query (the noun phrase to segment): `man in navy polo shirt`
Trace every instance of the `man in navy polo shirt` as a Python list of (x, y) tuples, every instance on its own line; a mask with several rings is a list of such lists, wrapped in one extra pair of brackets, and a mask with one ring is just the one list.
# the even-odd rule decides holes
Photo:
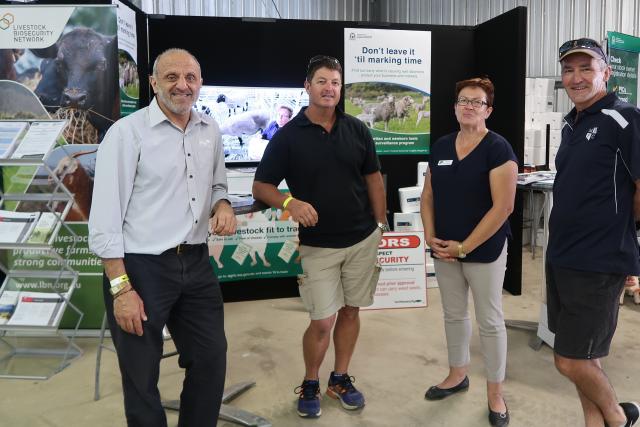
[[(383, 231), (387, 231), (385, 191), (373, 140), (367, 127), (360, 121), (336, 108), (340, 98), (342, 84), (340, 64), (336, 58), (320, 55), (309, 60), (305, 85), (310, 104), (274, 135), (266, 149), (256, 173), (253, 188), (254, 197), (273, 207), (286, 209), (299, 224), (300, 253), (303, 272), (298, 279), (300, 296), (312, 320), (303, 337), (303, 353), (306, 371), (303, 384), (295, 390), (299, 393), (297, 412), (300, 416), (313, 418), (321, 415), (319, 395), (319, 369), (329, 345), (332, 329), (335, 349), (335, 365), (328, 382), (327, 395), (340, 401), (344, 409), (359, 409), (365, 404), (364, 395), (353, 386), (353, 378), (347, 372), (359, 332), (359, 307), (371, 305), (380, 270), (377, 260), (377, 251)], [(285, 178), (292, 195), (281, 194), (276, 187)]]
[(640, 110), (618, 98), (615, 93), (607, 93), (606, 87), (611, 71), (602, 47), (591, 38), (567, 41), (559, 49), (563, 86), (576, 107), (565, 117), (561, 145), (556, 158), (557, 173), (553, 190), (553, 207), (549, 223), (550, 231), (546, 262), (548, 318), (550, 330), (555, 333), (554, 353), (556, 369), (575, 384), (583, 408), (586, 426), (634, 426), (638, 420), (640, 408), (636, 402), (618, 403), (615, 391), (601, 367), (600, 359), (608, 355), (610, 344), (616, 328), (618, 313), (618, 299), (623, 288), (626, 276), (640, 273), (639, 252), (634, 223), (640, 211)]

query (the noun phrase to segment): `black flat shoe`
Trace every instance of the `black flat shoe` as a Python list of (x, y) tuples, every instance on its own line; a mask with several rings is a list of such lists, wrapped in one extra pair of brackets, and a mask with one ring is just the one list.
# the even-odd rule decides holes
[(430, 400), (440, 400), (459, 392), (466, 391), (469, 387), (469, 380), (466, 375), (465, 378), (457, 385), (453, 387), (445, 389), (438, 388), (437, 386), (433, 386), (428, 389), (425, 394), (425, 399)]
[[(488, 406), (489, 410), (489, 414), (488, 417), (490, 425), (494, 427), (504, 427), (509, 425), (510, 418), (508, 409), (507, 407), (504, 413), (496, 412), (491, 410), (490, 406)], [(505, 402), (505, 408), (506, 406), (506, 400)]]

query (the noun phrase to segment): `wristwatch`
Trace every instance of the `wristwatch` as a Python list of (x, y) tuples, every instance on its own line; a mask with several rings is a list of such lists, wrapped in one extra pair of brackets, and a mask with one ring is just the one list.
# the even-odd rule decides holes
[(458, 245), (458, 258), (465, 258), (467, 255), (464, 250), (463, 245), (464, 244), (460, 243)]
[(383, 233), (391, 231), (389, 226), (388, 223), (379, 222), (378, 221), (377, 226)]

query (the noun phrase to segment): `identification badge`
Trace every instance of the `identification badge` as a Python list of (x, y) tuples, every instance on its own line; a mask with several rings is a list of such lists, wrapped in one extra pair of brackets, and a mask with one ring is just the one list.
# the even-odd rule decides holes
[(454, 160), (439, 160), (438, 162), (438, 166), (447, 166), (452, 165), (453, 161)]

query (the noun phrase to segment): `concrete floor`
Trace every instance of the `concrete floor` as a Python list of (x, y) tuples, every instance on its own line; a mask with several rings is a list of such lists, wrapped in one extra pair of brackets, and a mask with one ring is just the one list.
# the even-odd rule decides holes
[[(325, 397), (322, 401), (322, 416), (315, 420), (303, 420), (296, 415), (294, 388), (302, 381), (301, 337), (309, 319), (297, 298), (226, 304), (226, 329), (229, 342), (227, 384), (254, 379), (258, 385), (234, 400), (233, 404), (270, 420), (274, 426), (474, 426), (488, 426), (483, 367), (476, 328), (472, 343), (471, 386), (469, 391), (440, 402), (428, 402), (423, 399), (425, 390), (442, 379), (448, 370), (439, 292), (436, 288), (428, 292), (429, 307), (422, 309), (384, 310), (363, 312), (361, 334), (350, 372), (356, 379), (356, 385), (365, 393), (367, 404), (363, 410), (347, 412), (335, 401)], [(100, 401), (93, 401), (94, 374), (97, 339), (83, 338), (78, 341), (85, 354), (65, 370), (46, 381), (0, 379), (0, 426), (55, 427), (109, 427), (125, 425), (120, 381), (115, 354), (108, 352), (104, 353)], [(527, 346), (532, 333), (509, 329), (508, 369), (505, 390), (513, 426), (579, 426), (583, 424), (579, 402), (571, 384), (557, 373), (553, 366), (551, 349), (545, 346), (538, 353)], [(636, 363), (640, 358), (640, 343), (636, 327), (640, 309), (629, 298), (621, 310), (618, 330), (614, 339), (610, 356), (604, 362), (604, 366), (621, 400), (640, 399), (640, 376)], [(504, 306), (507, 319), (537, 320), (542, 272), (540, 256), (532, 262), (530, 252), (523, 253), (523, 296), (505, 295)], [(164, 398), (177, 398), (183, 375), (174, 357), (162, 362), (160, 389)], [(321, 372), (323, 390), (333, 362), (331, 348)], [(177, 425), (177, 413), (168, 412), (169, 427)], [(231, 427), (236, 424), (220, 421), (217, 426)]]

